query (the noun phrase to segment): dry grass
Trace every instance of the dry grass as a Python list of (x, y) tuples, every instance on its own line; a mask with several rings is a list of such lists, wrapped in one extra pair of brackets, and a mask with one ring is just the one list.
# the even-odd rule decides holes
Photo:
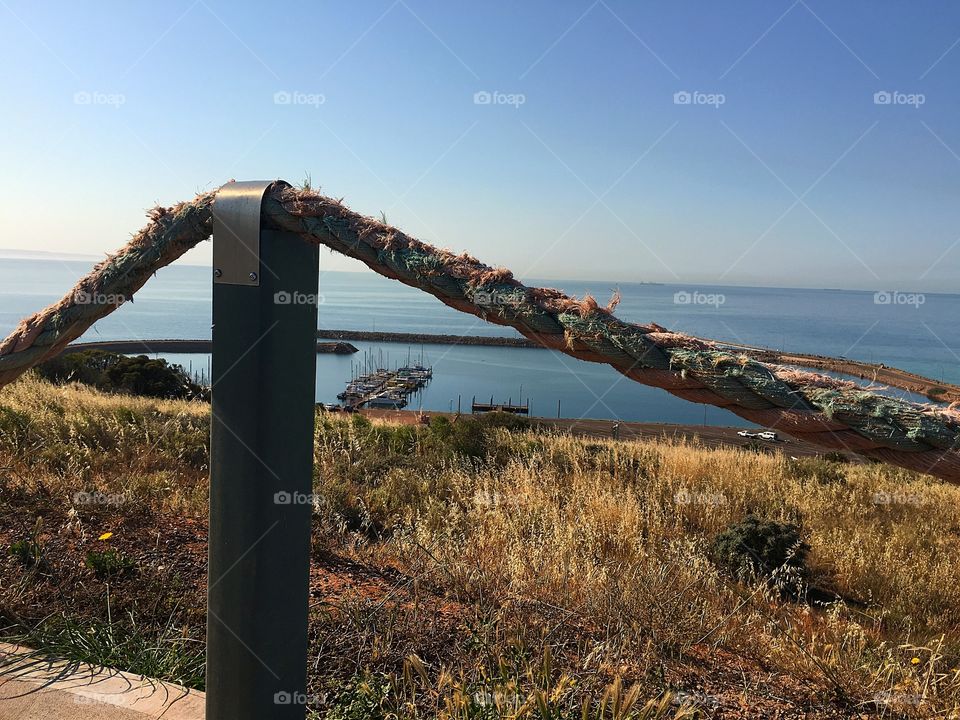
[[(312, 688), (327, 698), (315, 708), (325, 717), (500, 717), (621, 717), (654, 717), (672, 717), (679, 711), (672, 690), (715, 717), (804, 716), (959, 717), (960, 697), (960, 489), (905, 471), (874, 464), (857, 465), (658, 442), (588, 441), (550, 434), (474, 426), (417, 428), (319, 416), (316, 448), (316, 490), (323, 499), (315, 521), (315, 567), (325, 573), (311, 620)], [(4, 390), (0, 400), (0, 466), (9, 466), (0, 499), (0, 541), (22, 540), (40, 513), (45, 519), (37, 544), (53, 548), (66, 533), (79, 551), (89, 547), (104, 526), (200, 523), (206, 511), (207, 409), (201, 405), (105, 396), (80, 388), (53, 388), (29, 377)], [(811, 548), (808, 598), (788, 601), (766, 583), (738, 584), (714, 568), (708, 550), (711, 537), (749, 514), (798, 524)], [(61, 610), (72, 617), (91, 610), (79, 602), (65, 563), (52, 563), (51, 581), (67, 591), (47, 594), (28, 585), (47, 581), (5, 557), (0, 613), (28, 622)], [(180, 542), (166, 559), (138, 559), (134, 580), (113, 582), (114, 603), (179, 562)], [(124, 506), (89, 508), (72, 500), (78, 491), (124, 494)], [(175, 620), (202, 638), (202, 606)], [(180, 598), (202, 605), (202, 587), (179, 583)], [(169, 632), (170, 615), (143, 618), (144, 604), (130, 601), (145, 621)], [(620, 714), (600, 702), (619, 692)], [(124, 549), (133, 556), (139, 541), (135, 535)], [(624, 698), (632, 691), (634, 704), (624, 712)], [(363, 573), (343, 573), (344, 562)]]
[(4, 389), (0, 399), (0, 440), (7, 470), (25, 482), (41, 482), (47, 491), (71, 498), (78, 492), (124, 495), (131, 501), (153, 503), (166, 510), (198, 510), (205, 506), (207, 493), (209, 407), (196, 403), (107, 395), (77, 384), (55, 388), (31, 375)]

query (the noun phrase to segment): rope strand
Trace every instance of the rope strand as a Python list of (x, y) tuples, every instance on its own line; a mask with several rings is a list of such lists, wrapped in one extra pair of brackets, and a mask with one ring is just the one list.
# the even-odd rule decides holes
[[(772, 427), (825, 448), (850, 451), (960, 484), (960, 412), (913, 403), (864, 390), (853, 383), (751, 359), (747, 354), (727, 351), (708, 341), (669, 331), (656, 324), (637, 325), (624, 322), (612, 315), (617, 298), (604, 308), (589, 296), (579, 300), (552, 289), (528, 287), (516, 280), (508, 269), (487, 266), (472, 256), (435, 248), (379, 221), (354, 213), (339, 201), (277, 181), (266, 193), (262, 210), (264, 227), (293, 232), (308, 242), (323, 245), (360, 261), (380, 274), (432, 294), (447, 305), (493, 323), (512, 327), (536, 343), (582, 360), (608, 364), (632, 380), (663, 389), (685, 400), (721, 407), (762, 426)], [(151, 211), (151, 221), (124, 248), (98, 265), (62, 300), (22, 322), (0, 345), (0, 388), (30, 368), (54, 356), (119, 304), (82, 302), (91, 296), (114, 296), (127, 301), (156, 272), (211, 235), (214, 192), (170, 208)]]

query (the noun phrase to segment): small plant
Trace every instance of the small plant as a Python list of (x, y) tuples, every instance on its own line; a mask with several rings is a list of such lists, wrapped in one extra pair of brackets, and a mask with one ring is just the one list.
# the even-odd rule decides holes
[(105, 577), (115, 575), (128, 570), (134, 566), (133, 560), (121, 552), (111, 548), (103, 551), (89, 550), (86, 555), (86, 566), (95, 572), (98, 577)]
[(43, 547), (40, 541), (40, 533), (42, 529), (42, 517), (38, 517), (29, 537), (21, 540), (16, 541), (10, 544), (9, 549), (9, 554), (17, 559), (25, 568), (41, 568), (45, 565), (45, 561)]
[(714, 562), (737, 579), (744, 580), (763, 578), (770, 580), (786, 577), (795, 580), (806, 576), (806, 559), (810, 549), (809, 545), (802, 540), (799, 528), (793, 524), (758, 518), (752, 514), (715, 536), (711, 544), (710, 553)]
[(29, 568), (36, 567), (40, 565), (42, 561), (42, 548), (40, 544), (30, 539), (25, 539), (10, 544), (9, 549), (10, 555), (18, 559), (22, 565)]
[(336, 697), (325, 717), (329, 720), (374, 720), (387, 717), (391, 690), (391, 685), (387, 679), (379, 675), (364, 677), (356, 677), (343, 687)]

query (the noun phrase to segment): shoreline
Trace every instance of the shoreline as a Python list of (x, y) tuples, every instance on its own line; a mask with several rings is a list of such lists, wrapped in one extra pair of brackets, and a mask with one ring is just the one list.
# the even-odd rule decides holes
[[(960, 386), (951, 383), (939, 382), (921, 375), (883, 364), (812, 354), (788, 352), (751, 345), (717, 342), (719, 348), (731, 351), (747, 351), (761, 362), (830, 371), (892, 387), (926, 397), (932, 401), (949, 404), (960, 401)], [(522, 348), (542, 350), (549, 349), (528, 339), (497, 336), (488, 336), (317, 329), (317, 353), (351, 354), (359, 351), (349, 340), (403, 344), (428, 344)], [(93, 349), (108, 350), (127, 354), (144, 353), (209, 353), (212, 349), (212, 340), (161, 339), (157, 340), (125, 340), (72, 343), (64, 352), (74, 352)]]

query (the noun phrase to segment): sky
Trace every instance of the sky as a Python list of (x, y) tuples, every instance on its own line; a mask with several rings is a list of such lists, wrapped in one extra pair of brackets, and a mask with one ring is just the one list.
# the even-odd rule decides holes
[[(0, 248), (100, 256), (119, 247), (144, 224), (147, 207), (171, 204), (234, 179), (306, 180), (364, 214), (380, 216), (414, 236), (512, 269), (518, 277), (956, 292), (960, 255), (960, 4), (948, 2), (784, 0), (700, 1), (545, 0), (472, 2), (385, 0), (269, 4), (204, 0), (44, 3), (0, 0), (1, 113), (0, 118)], [(323, 269), (359, 269), (352, 261), (324, 253)], [(210, 263), (209, 242), (187, 255), (186, 263)]]

